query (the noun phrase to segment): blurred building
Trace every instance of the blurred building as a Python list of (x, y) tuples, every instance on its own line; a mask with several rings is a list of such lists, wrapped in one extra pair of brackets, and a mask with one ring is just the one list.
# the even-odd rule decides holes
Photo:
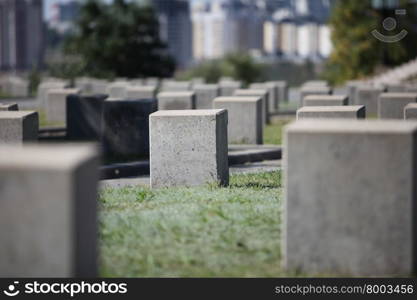
[(271, 0), (270, 2), (275, 2), (275, 6), (267, 6), (270, 10), (269, 18), (264, 22), (264, 50), (267, 55), (272, 56), (278, 56), (287, 60), (304, 60), (308, 59), (314, 61), (322, 60), (330, 55), (332, 49), (330, 28), (327, 24), (331, 11), (332, 6), (334, 1), (326, 0), (279, 0), (275, 1)]
[(190, 14), (190, 5), (188, 0), (152, 0), (152, 3), (157, 13), (160, 25), (161, 37), (168, 45), (170, 54), (174, 57), (179, 67), (185, 67), (189, 65), (192, 59), (192, 30)]
[(27, 70), (42, 65), (44, 54), (44, 35), (43, 12), (43, 0), (0, 0), (0, 70)]
[(202, 1), (194, 2), (192, 6), (193, 42), (193, 58), (197, 61), (222, 57), (227, 54), (232, 52), (243, 51), (262, 50), (263, 44), (263, 22), (265, 15), (265, 10), (260, 1), (225, 0), (214, 0), (210, 1)]
[(54, 29), (61, 34), (67, 33), (73, 29), (74, 22), (76, 19), (79, 13), (81, 5), (78, 0), (73, 0), (65, 2), (54, 3), (51, 8), (51, 17), (48, 23), (48, 26), (53, 29)]

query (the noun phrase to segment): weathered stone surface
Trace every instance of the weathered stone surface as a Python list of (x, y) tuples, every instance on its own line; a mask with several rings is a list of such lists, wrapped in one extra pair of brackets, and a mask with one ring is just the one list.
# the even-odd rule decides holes
[(369, 115), (373, 116), (377, 115), (378, 109), (378, 103), (379, 95), (384, 92), (384, 89), (380, 87), (362, 86), (358, 86), (356, 89), (356, 95), (355, 97), (356, 103), (354, 104), (359, 105), (365, 105), (367, 114), (369, 117)]
[(276, 84), (272, 82), (268, 82), (270, 83), (254, 83), (250, 84), (249, 89), (256, 89), (254, 90), (261, 89), (268, 90), (268, 111), (271, 112), (275, 112), (277, 111), (279, 106), (277, 92), (278, 94), (278, 88)]
[(157, 95), (158, 101), (158, 110), (179, 110), (196, 109), (196, 97), (194, 92), (162, 92)]
[(217, 97), (219, 96), (220, 90), (218, 85), (216, 84), (197, 84), (193, 86), (193, 91), (195, 92), (196, 96), (196, 109), (211, 109), (213, 106), (213, 100)]
[(109, 99), (104, 102), (103, 121), (102, 140), (104, 153), (108, 156), (114, 157), (129, 156), (141, 157), (149, 155), (149, 115), (157, 110), (157, 99), (145, 99), (131, 100)]
[(307, 81), (302, 85), (305, 86), (309, 86), (324, 87), (328, 87), (328, 82), (324, 80), (309, 80), (311, 81)]
[(303, 102), (303, 106), (343, 106), (348, 104), (348, 97), (345, 95), (309, 95), (304, 97)]
[(102, 117), (104, 101), (107, 97), (107, 95), (82, 95), (75, 94), (67, 96), (67, 138), (70, 140), (78, 140), (99, 141), (101, 137), (102, 127)]
[(242, 83), (240, 81), (236, 81), (230, 80), (232, 81), (219, 81), (220, 91), (220, 96), (233, 96), (235, 91), (238, 89), (240, 89), (242, 87)]
[(16, 103), (0, 103), (0, 111), (16, 111), (20, 110), (18, 108), (18, 104)]
[(98, 159), (95, 147), (83, 145), (42, 145), (21, 147), (0, 146), (0, 245), (0, 277), (97, 277), (97, 207)]
[(379, 95), (378, 116), (381, 119), (404, 119), (404, 109), (407, 104), (417, 102), (417, 93), (383, 93)]
[(152, 86), (133, 86), (135, 87), (131, 87), (127, 88), (127, 99), (155, 99), (156, 97), (156, 87)]
[(263, 144), (263, 126), (262, 115), (263, 107), (261, 98), (257, 97), (236, 97), (219, 97), (214, 100), (214, 108), (219, 109), (227, 109), (228, 115), (228, 141), (232, 144)]
[(312, 85), (305, 85), (301, 88), (300, 93), (300, 107), (303, 106), (303, 100), (306, 96), (313, 95), (331, 95), (332, 93), (332, 88), (331, 88), (327, 86), (316, 85), (318, 86)]
[(331, 118), (354, 119), (364, 119), (366, 116), (365, 108), (362, 104), (362, 106), (307, 106), (300, 108), (297, 112), (297, 119), (305, 119), (314, 118), (318, 119), (327, 118)]
[(57, 123), (64, 125), (66, 125), (66, 114), (67, 116), (66, 107), (66, 99), (68, 95), (75, 94), (79, 94), (79, 89), (51, 89), (47, 91), (47, 100), (46, 109), (47, 121)]
[(394, 83), (390, 84), (387, 84), (386, 87), (386, 91), (389, 93), (401, 93), (406, 92), (407, 88), (408, 87), (404, 84)]
[(24, 142), (32, 141), (36, 141), (38, 137), (39, 120), (37, 112), (29, 111), (0, 111), (0, 144), (21, 144)]
[(416, 272), (416, 254), (415, 247), (416, 242), (415, 227), (417, 215), (416, 208), (416, 153), (417, 123), (400, 121), (316, 120), (296, 121), (286, 128), (284, 153), (285, 179), (283, 246), (284, 267), (308, 274), (332, 274), (352, 276), (408, 276)]
[(265, 124), (269, 124), (270, 123), (269, 112), (269, 94), (267, 89), (257, 89), (259, 90), (251, 89), (239, 89), (235, 91), (234, 96), (258, 97), (262, 97), (263, 112), (263, 120)]
[(356, 90), (358, 86), (365, 85), (361, 82), (356, 80), (351, 80), (346, 83), (346, 87), (348, 95), (348, 99), (349, 105), (356, 105)]
[(47, 100), (47, 94), (48, 90), (57, 89), (64, 89), (66, 85), (65, 82), (61, 81), (46, 81), (48, 82), (43, 82), (38, 86), (37, 95), (37, 99), (39, 104), (39, 108), (46, 110)]
[(164, 92), (179, 92), (190, 91), (192, 88), (192, 82), (190, 81), (179, 81), (165, 80), (162, 85), (160, 89)]
[(411, 104), (407, 104), (404, 109), (404, 117), (406, 120), (409, 119), (414, 120), (412, 119), (417, 119), (417, 103), (409, 103)]
[(227, 186), (229, 178), (228, 155), (227, 126), (227, 110), (211, 110), (193, 110), (159, 111), (150, 115), (150, 167), (151, 187), (156, 188), (174, 186), (194, 186), (209, 183), (216, 183)]
[(109, 96), (109, 98), (114, 98), (125, 99), (127, 96), (127, 88), (131, 86), (130, 85), (127, 81), (120, 80), (122, 81), (117, 81), (112, 83), (107, 86), (107, 93)]

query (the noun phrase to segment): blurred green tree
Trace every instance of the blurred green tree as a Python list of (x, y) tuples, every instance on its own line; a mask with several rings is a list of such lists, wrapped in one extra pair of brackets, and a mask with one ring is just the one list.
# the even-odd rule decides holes
[(175, 68), (175, 61), (168, 55), (166, 45), (159, 39), (159, 24), (153, 9), (147, 5), (139, 5), (134, 2), (123, 0), (116, 0), (109, 5), (99, 0), (87, 0), (81, 8), (75, 32), (66, 42), (65, 50), (68, 55), (80, 55), (85, 64), (84, 74), (99, 77), (106, 77), (110, 74), (120, 77), (144, 77), (149, 76), (164, 77), (171, 76)]
[[(370, 32), (375, 29), (388, 36), (394, 34), (385, 30), (382, 25), (388, 9), (376, 9), (372, 5), (372, 0), (344, 0), (337, 2), (330, 20), (330, 25), (332, 29), (332, 40), (334, 49), (326, 65), (326, 69), (323, 77), (335, 84), (342, 83), (347, 80), (354, 79), (363, 78), (373, 74), (377, 70), (400, 64), (414, 58), (416, 54), (415, 13), (415, 8), (410, 7), (409, 1), (400, 0), (401, 8), (407, 8), (407, 15), (398, 26), (408, 30), (409, 34), (401, 41), (394, 43), (386, 43), (375, 38)], [(388, 8), (392, 13), (396, 10), (392, 8)]]
[(242, 82), (246, 85), (252, 82), (256, 82), (262, 80), (264, 76), (264, 69), (263, 65), (258, 63), (247, 53), (231, 53), (220, 59), (210, 60), (199, 64), (183, 73), (178, 76), (179, 79), (188, 80), (194, 77), (201, 77), (205, 78), (206, 82), (215, 83), (223, 76), (233, 77), (234, 79), (243, 81)]

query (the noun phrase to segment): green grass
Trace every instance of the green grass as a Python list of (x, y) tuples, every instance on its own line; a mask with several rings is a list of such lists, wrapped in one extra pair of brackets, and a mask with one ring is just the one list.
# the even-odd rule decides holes
[(282, 119), (277, 119), (273, 120), (272, 124), (267, 125), (264, 129), (264, 144), (277, 145), (282, 145), (283, 131), (284, 126), (293, 121), (294, 120), (289, 118), (286, 118)]
[(109, 188), (101, 190), (100, 199), (101, 210), (100, 221), (101, 250), (100, 269), (101, 275), (107, 277), (265, 277), (292, 276), (283, 273), (280, 267), (280, 210), (282, 194), (281, 183), (281, 171), (251, 175), (237, 175), (231, 177), (230, 187), (220, 188), (211, 185), (191, 188), (175, 188), (151, 190), (144, 187), (129, 187), (117, 189)]

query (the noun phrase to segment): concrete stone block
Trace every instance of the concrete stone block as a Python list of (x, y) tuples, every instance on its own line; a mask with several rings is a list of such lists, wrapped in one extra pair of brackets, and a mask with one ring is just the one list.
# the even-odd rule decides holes
[(395, 83), (390, 83), (392, 84), (387, 84), (385, 85), (387, 93), (402, 93), (407, 92), (407, 86), (405, 84)]
[(162, 92), (157, 95), (158, 103), (158, 110), (181, 110), (196, 109), (196, 96), (194, 92)]
[(0, 111), (16, 111), (20, 110), (18, 108), (18, 104), (16, 103), (0, 103)]
[(42, 82), (38, 87), (37, 94), (37, 98), (38, 104), (40, 109), (42, 109), (46, 111), (47, 99), (47, 94), (48, 90), (57, 89), (64, 89), (66, 85), (65, 82), (61, 81), (45, 81), (47, 82)]
[(404, 109), (407, 104), (417, 102), (417, 93), (383, 93), (379, 95), (378, 116), (381, 119), (404, 119)]
[(384, 89), (380, 87), (364, 86), (358, 86), (356, 90), (356, 94), (355, 98), (356, 102), (356, 105), (365, 105), (367, 114), (369, 116), (376, 116), (378, 112), (378, 103), (379, 95), (384, 92)]
[(316, 119), (331, 118), (354, 119), (364, 119), (366, 116), (365, 108), (362, 104), (362, 106), (306, 106), (301, 108), (297, 110), (297, 119), (309, 119), (313, 118)]
[(161, 87), (161, 90), (164, 92), (178, 92), (191, 91), (192, 87), (192, 82), (190, 81), (164, 81), (164, 82)]
[(417, 103), (409, 103), (411, 104), (407, 104), (404, 109), (404, 119), (409, 119), (414, 120), (412, 119), (417, 119)]
[(303, 106), (341, 106), (348, 105), (348, 97), (345, 95), (309, 95), (304, 97), (303, 102)]
[(324, 87), (328, 87), (328, 82), (324, 80), (309, 80), (311, 81), (307, 81), (302, 85), (305, 86), (309, 86)]
[(263, 124), (262, 117), (263, 107), (261, 98), (257, 97), (234, 97), (219, 97), (214, 100), (214, 108), (219, 109), (226, 109), (228, 113), (228, 140), (230, 144), (263, 144)]
[(311, 275), (318, 274), (331, 274), (345, 276), (408, 276), (415, 274), (417, 254), (415, 247), (417, 238), (415, 234), (417, 213), (416, 208), (417, 154), (417, 123), (400, 121), (332, 120), (302, 120), (289, 125), (285, 131), (284, 163), (285, 169), (285, 192), (283, 224), (283, 247), (284, 267)]
[(263, 120), (265, 124), (269, 124), (270, 123), (269, 112), (269, 97), (268, 90), (266, 89), (257, 89), (259, 90), (251, 89), (239, 89), (235, 91), (234, 96), (256, 97), (260, 97), (262, 98), (263, 112)]
[(66, 125), (67, 120), (66, 119), (66, 99), (68, 95), (75, 94), (79, 94), (79, 89), (51, 89), (47, 91), (46, 115), (48, 122), (58, 123), (62, 125)]
[(242, 87), (242, 83), (240, 81), (236, 81), (230, 80), (232, 81), (219, 81), (220, 91), (220, 96), (233, 96), (235, 91), (238, 89), (240, 89)]
[(213, 100), (217, 97), (219, 96), (220, 90), (218, 85), (216, 84), (197, 84), (193, 86), (193, 91), (195, 92), (196, 98), (196, 109), (211, 109), (213, 106)]
[(220, 185), (227, 185), (229, 178), (228, 155), (227, 126), (227, 110), (193, 110), (159, 111), (150, 115), (150, 166), (151, 188), (157, 188), (175, 186), (194, 186), (209, 183), (216, 183)]
[(0, 245), (0, 277), (98, 277), (97, 270), (97, 198), (98, 170), (99, 164), (96, 148), (88, 145), (32, 145), (22, 147), (0, 146)]
[(86, 95), (72, 94), (67, 97), (67, 139), (75, 141), (99, 141), (101, 137), (103, 108), (104, 102), (108, 95)]
[(351, 80), (346, 83), (346, 88), (348, 96), (348, 105), (356, 105), (356, 90), (358, 86), (365, 85), (361, 82), (356, 80)]
[(117, 81), (112, 83), (107, 86), (107, 93), (109, 96), (109, 98), (118, 98), (123, 99), (127, 98), (127, 88), (131, 85), (126, 81)]
[(25, 142), (34, 141), (38, 140), (38, 134), (39, 122), (38, 113), (31, 111), (0, 111), (0, 145), (5, 144), (21, 144)]
[(127, 99), (155, 99), (156, 97), (156, 87), (152, 86), (137, 86), (133, 87), (129, 87), (127, 90)]
[(277, 95), (278, 89), (276, 84), (272, 82), (268, 82), (270, 83), (253, 83), (249, 85), (249, 89), (255, 89), (255, 90), (259, 89), (263, 89), (268, 91), (268, 111), (271, 112), (275, 112), (277, 111), (279, 106), (278, 101), (278, 97)]
[(157, 110), (157, 99), (118, 100), (116, 99), (113, 100), (109, 99), (104, 102), (103, 120), (102, 141), (104, 154), (109, 157), (121, 157), (125, 156), (148, 157), (149, 153), (149, 115)]
[(301, 108), (303, 105), (303, 100), (306, 96), (313, 95), (331, 95), (333, 91), (331, 90), (333, 89), (327, 86), (318, 86), (310, 85), (306, 85), (302, 87), (300, 91), (300, 100), (299, 104)]

